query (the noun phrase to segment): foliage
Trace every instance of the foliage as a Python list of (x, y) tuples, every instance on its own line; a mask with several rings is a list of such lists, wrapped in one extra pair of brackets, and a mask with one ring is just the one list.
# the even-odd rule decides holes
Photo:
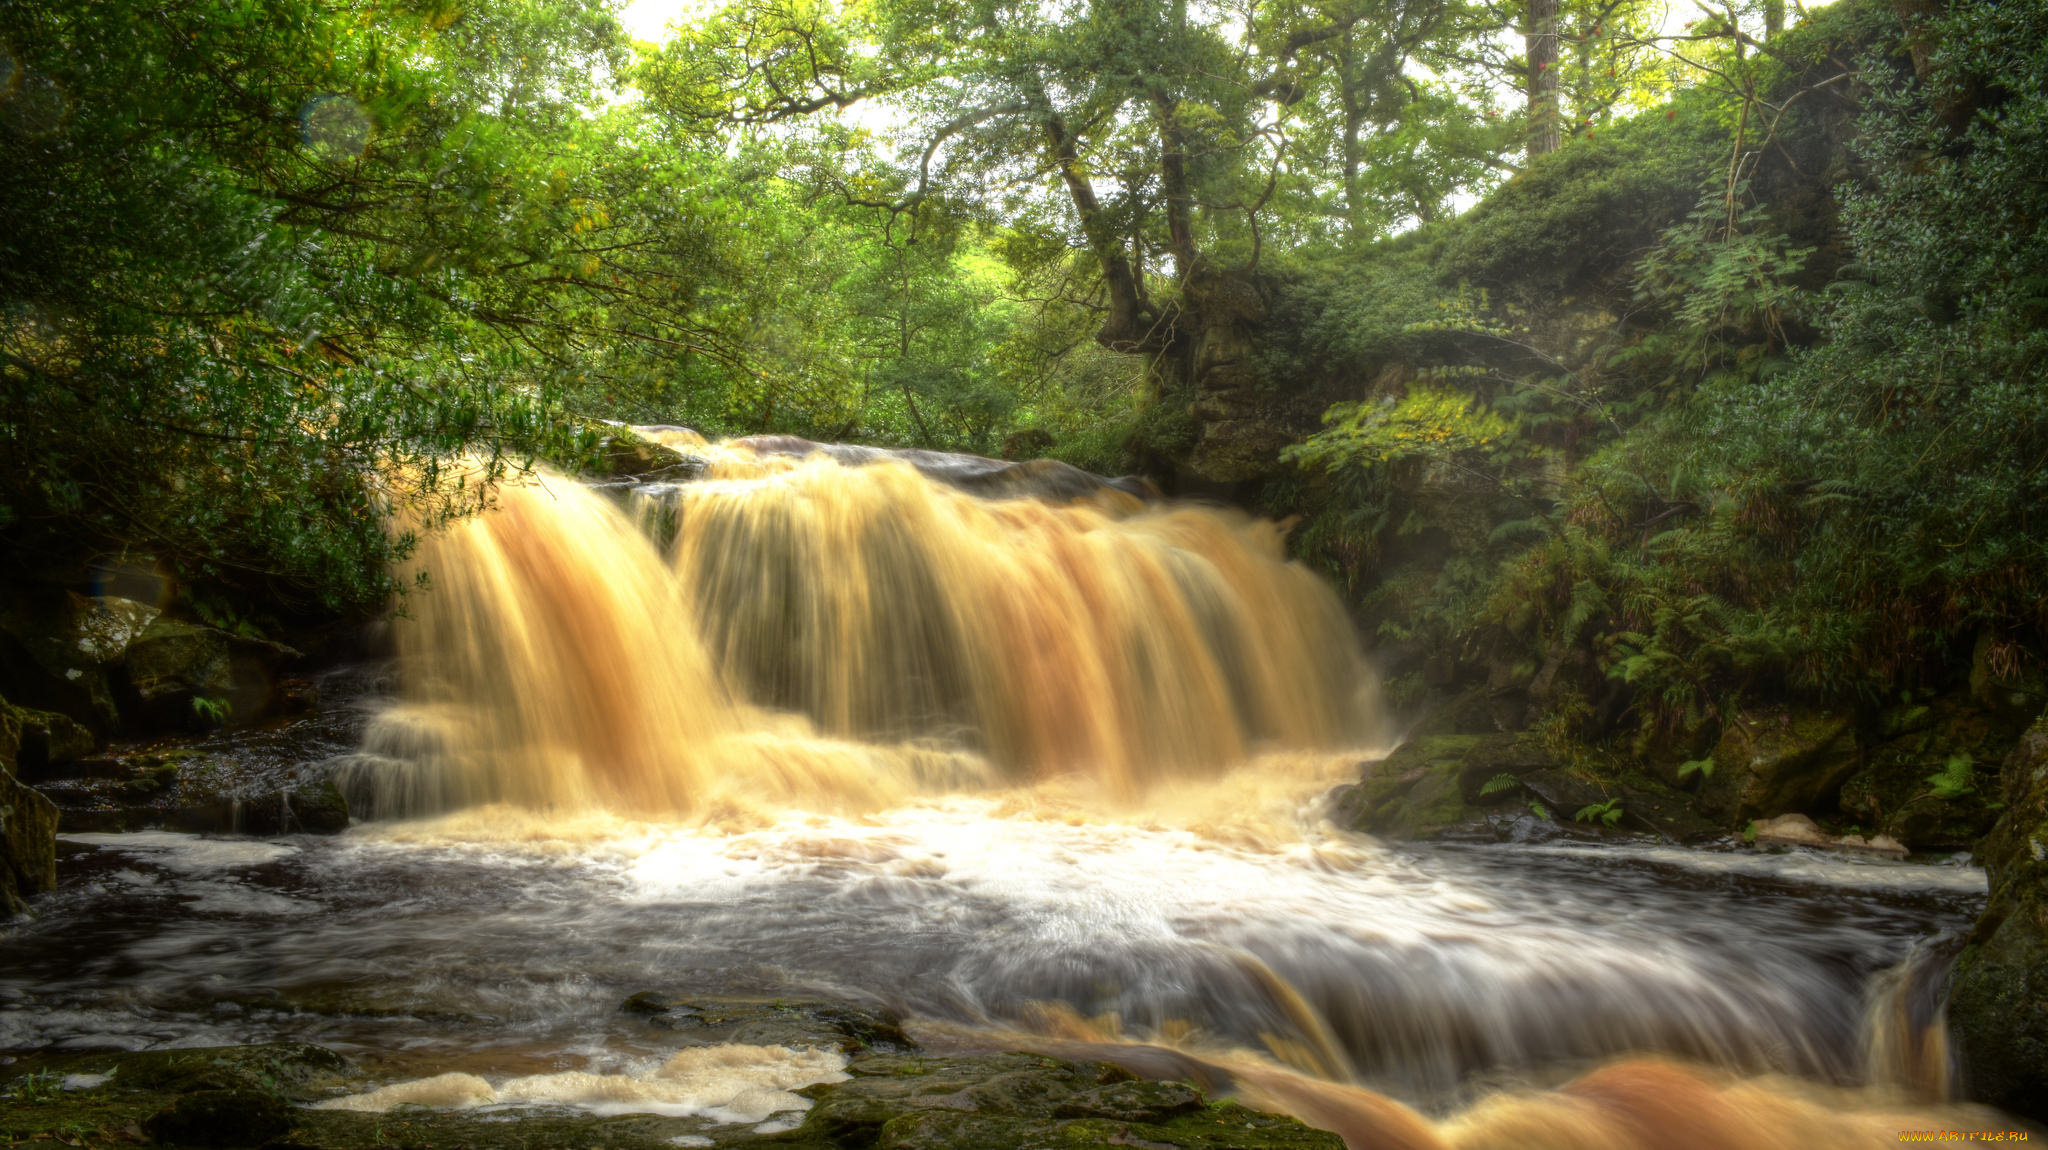
[[(1847, 2), (1762, 53), (1720, 27), (1720, 80), (1537, 163), (1466, 216), (1373, 251), (1326, 282), (1289, 291), (1317, 315), (1292, 327), (1310, 342), (1291, 362), (1350, 354), (1359, 380), (1414, 379), (1331, 407), (1329, 427), (1292, 454), (1325, 478), (1385, 466), (1417, 431), (1467, 461), (1492, 452), (1493, 500), (1448, 505), (1482, 513), (1480, 527), (1445, 519), (1449, 485), (1438, 471), (1390, 474), (1350, 516), (1372, 534), (1348, 549), (1365, 564), (1394, 553), (1416, 517), (1458, 539), (1452, 554), (1345, 572), (1383, 638), (1425, 637), (1435, 649), (1479, 650), (1550, 709), (1605, 696), (1602, 724), (1641, 752), (1660, 747), (1703, 778), (1713, 767), (1700, 753), (1744, 699), (1786, 694), (1842, 703), (1960, 675), (1973, 635), (2039, 653), (2048, 634), (2048, 543), (2036, 510), (2048, 504), (2048, 357), (2042, 354), (2048, 189), (2036, 175), (2048, 163), (2047, 28), (2037, 7), (1957, 3), (1938, 24), (1928, 74), (1913, 74), (1890, 9)], [(1451, 430), (1482, 412), (1511, 422), (1499, 442)], [(1489, 303), (1432, 328), (1430, 300)], [(1514, 469), (1498, 465), (1508, 440), (1525, 456)], [(1394, 413), (1437, 414), (1411, 427)]]
[(1584, 806), (1574, 813), (1574, 822), (1590, 822), (1597, 821), (1610, 828), (1617, 826), (1626, 813), (1622, 806), (1619, 798), (1610, 798), (1602, 802)]
[(1973, 793), (1976, 789), (1973, 757), (1965, 752), (1948, 756), (1941, 771), (1927, 777), (1931, 795), (1946, 800), (1952, 800)]
[(1480, 793), (1482, 797), (1490, 796), (1519, 788), (1521, 782), (1516, 776), (1506, 773), (1501, 773), (1490, 778), (1480, 787)]
[(404, 7), (375, 12), (308, 0), (241, 6), (112, 3), (86, 6), (11, 6), (0, 22), (10, 73), (0, 140), (0, 229), (10, 249), (0, 265), (0, 436), (19, 465), (0, 478), (0, 520), (16, 547), (75, 548), (141, 538), (190, 576), (281, 582), (333, 608), (382, 598), (386, 557), (405, 543), (386, 537), (383, 508), (402, 501), (421, 525), (474, 506), (485, 481), (562, 438), (550, 414), (561, 377), (572, 368), (563, 324), (618, 237), (588, 196), (596, 171), (565, 140), (543, 150), (538, 138), (568, 129), (617, 43), (609, 15), (573, 0), (469, 8)]
[(1325, 430), (1282, 453), (1285, 459), (1311, 465), (1366, 465), (1422, 458), (1455, 465), (1462, 457), (1487, 455), (1507, 441), (1513, 426), (1492, 410), (1475, 409), (1471, 396), (1440, 387), (1418, 386), (1398, 400), (1391, 396), (1378, 403), (1337, 404), (1324, 415)]

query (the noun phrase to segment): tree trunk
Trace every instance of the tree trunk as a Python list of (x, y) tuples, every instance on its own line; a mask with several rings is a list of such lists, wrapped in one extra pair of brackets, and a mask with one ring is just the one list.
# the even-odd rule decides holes
[(1528, 156), (1530, 160), (1553, 151), (1559, 146), (1561, 130), (1557, 70), (1558, 42), (1558, 0), (1528, 0), (1525, 39), (1527, 63)]

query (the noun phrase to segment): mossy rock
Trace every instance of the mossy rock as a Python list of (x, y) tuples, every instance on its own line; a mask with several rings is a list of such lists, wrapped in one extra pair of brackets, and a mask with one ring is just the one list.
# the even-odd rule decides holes
[(140, 1128), (158, 1143), (171, 1146), (223, 1147), (261, 1146), (290, 1131), (295, 1113), (283, 1100), (258, 1090), (242, 1089), (201, 1090), (183, 1095), (142, 1122)]
[(27, 897), (52, 889), (56, 886), (55, 842), (60, 812), (52, 801), (0, 765), (0, 913), (9, 916), (27, 911)]
[(595, 420), (582, 421), (575, 450), (551, 460), (559, 465), (589, 476), (613, 479), (636, 477), (693, 478), (705, 469), (704, 461), (642, 436), (628, 426)]
[(1702, 783), (1697, 800), (1699, 810), (1736, 828), (1751, 820), (1788, 813), (1818, 813), (1834, 806), (1841, 787), (1862, 765), (1861, 749), (1850, 712), (1778, 707), (1732, 716), (1711, 755), (1716, 766), (1713, 776)]
[[(798, 1126), (780, 1130), (694, 1118), (633, 1114), (603, 1117), (551, 1107), (493, 1108), (487, 1112), (406, 1107), (382, 1114), (304, 1108), (305, 1103), (373, 1086), (341, 1056), (316, 1046), (287, 1044), (125, 1054), (30, 1056), (0, 1075), (0, 1094), (7, 1097), (0, 1139), (92, 1145), (132, 1143), (138, 1129), (164, 1144), (355, 1150), (471, 1146), (526, 1150), (671, 1150), (675, 1145), (831, 1147), (967, 1147), (984, 1148), (1152, 1146), (1202, 1150), (1342, 1150), (1339, 1138), (1289, 1119), (1206, 1098), (1187, 1083), (1141, 1081), (1119, 1066), (1017, 1053), (948, 1057), (861, 1053), (849, 1065), (850, 1080), (804, 1089), (815, 1102)], [(745, 1022), (743, 1009), (722, 1020)]]
[(0, 699), (0, 709), (11, 711), (6, 720), (15, 732), (10, 738), (13, 749), (8, 758), (18, 776), (35, 780), (52, 766), (75, 762), (92, 754), (99, 742), (91, 730), (63, 713), (11, 706)]
[(1978, 851), (1989, 872), (1990, 899), (1954, 969), (1949, 1010), (1971, 1093), (1977, 1099), (2035, 1120), (2048, 1120), (2048, 717), (2036, 721), (2004, 760), (1999, 775), (2005, 811)]
[(1904, 702), (1880, 712), (1871, 722), (1866, 764), (1842, 786), (1838, 799), (1843, 818), (1864, 829), (1888, 834), (1914, 849), (1969, 848), (1990, 831), (1998, 817), (1999, 796), (1993, 764), (2005, 756), (2025, 728), (2004, 712), (1983, 706), (1972, 697), (1959, 694), (1926, 700)]
[(204, 715), (195, 701), (226, 700), (235, 690), (230, 636), (218, 629), (175, 619), (158, 618), (129, 646), (126, 659), (127, 679), (143, 710), (139, 717), (152, 726), (170, 729), (193, 727)]
[(240, 834), (266, 836), (289, 834), (337, 834), (349, 828), (352, 816), (346, 798), (325, 768), (313, 767), (279, 775), (252, 768), (230, 755), (213, 755), (196, 748), (175, 748), (114, 757), (89, 764), (94, 772), (44, 783), (49, 796), (58, 803), (60, 830), (70, 833), (113, 833), (157, 829), (199, 834)]
[(1427, 838), (1453, 828), (1470, 827), (1477, 834), (1484, 806), (1520, 803), (1519, 789), (1495, 782), (1503, 778), (1514, 782), (1555, 765), (1555, 760), (1529, 735), (1445, 735), (1415, 737), (1371, 768), (1360, 782), (1333, 795), (1333, 818), (1348, 828), (1394, 838)]
[(839, 1002), (684, 995), (647, 991), (630, 996), (621, 1006), (621, 1012), (644, 1016), (651, 1025), (705, 1041), (729, 1041), (747, 1044), (834, 1049), (850, 1055), (879, 1051), (909, 1051), (916, 1046), (901, 1029), (900, 1020), (888, 1013)]

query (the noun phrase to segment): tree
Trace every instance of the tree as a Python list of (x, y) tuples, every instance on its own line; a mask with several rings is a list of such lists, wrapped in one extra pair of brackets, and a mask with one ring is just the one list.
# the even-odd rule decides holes
[(663, 189), (664, 166), (644, 162), (601, 114), (602, 77), (624, 67), (623, 45), (609, 13), (586, 0), (505, 0), (456, 8), (435, 2), (373, 10), (331, 0), (272, 0), (250, 5), (112, 0), (98, 5), (12, 5), (0, 18), (11, 81), (0, 107), (0, 397), (0, 438), (19, 465), (0, 478), (0, 522), (13, 552), (75, 557), (141, 539), (186, 576), (254, 582), (326, 607), (380, 602), (392, 547), (381, 510), (396, 501), (423, 523), (476, 506), (492, 479), (539, 451), (574, 451), (577, 436), (554, 402), (565, 386), (602, 367), (598, 343), (689, 340), (689, 304), (716, 251)]

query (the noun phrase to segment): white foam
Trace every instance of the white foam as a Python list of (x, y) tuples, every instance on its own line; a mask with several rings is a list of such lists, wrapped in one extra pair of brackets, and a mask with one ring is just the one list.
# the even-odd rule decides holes
[(496, 1101), (496, 1093), (485, 1079), (465, 1073), (447, 1073), (430, 1078), (397, 1083), (365, 1093), (312, 1104), (314, 1109), (382, 1113), (400, 1105), (415, 1105), (443, 1109), (460, 1109), (486, 1105)]
[(232, 882), (196, 881), (177, 883), (176, 893), (192, 898), (185, 908), (194, 911), (247, 915), (293, 917), (316, 913), (323, 909), (320, 904)]
[[(705, 1117), (721, 1123), (762, 1124), (773, 1116), (806, 1111), (812, 1102), (792, 1091), (804, 1086), (846, 1080), (846, 1057), (834, 1051), (730, 1044), (684, 1049), (651, 1073), (633, 1074), (572, 1071), (512, 1078), (496, 1085), (471, 1074), (455, 1073), (390, 1085), (377, 1090), (314, 1104), (315, 1108), (381, 1113), (406, 1104), (442, 1109), (466, 1109), (485, 1106), (543, 1105), (572, 1107), (600, 1115), (651, 1114), (673, 1117)], [(781, 1129), (794, 1129), (802, 1120), (783, 1117)]]
[(113, 1075), (102, 1073), (73, 1073), (65, 1076), (60, 1084), (65, 1091), (88, 1090), (104, 1084), (112, 1079)]
[(1632, 847), (1624, 849), (1566, 844), (1517, 847), (1523, 852), (1587, 858), (1643, 860), (1699, 872), (1769, 877), (1841, 888), (1925, 890), (1977, 896), (1989, 893), (1986, 871), (1974, 866), (1943, 866), (1797, 849), (1781, 853), (1711, 852), (1669, 847)]
[(138, 855), (159, 866), (186, 873), (258, 866), (296, 854), (297, 848), (284, 844), (252, 840), (204, 838), (198, 835), (158, 831), (124, 833), (74, 833), (57, 836), (64, 841), (117, 850), (125, 854)]

